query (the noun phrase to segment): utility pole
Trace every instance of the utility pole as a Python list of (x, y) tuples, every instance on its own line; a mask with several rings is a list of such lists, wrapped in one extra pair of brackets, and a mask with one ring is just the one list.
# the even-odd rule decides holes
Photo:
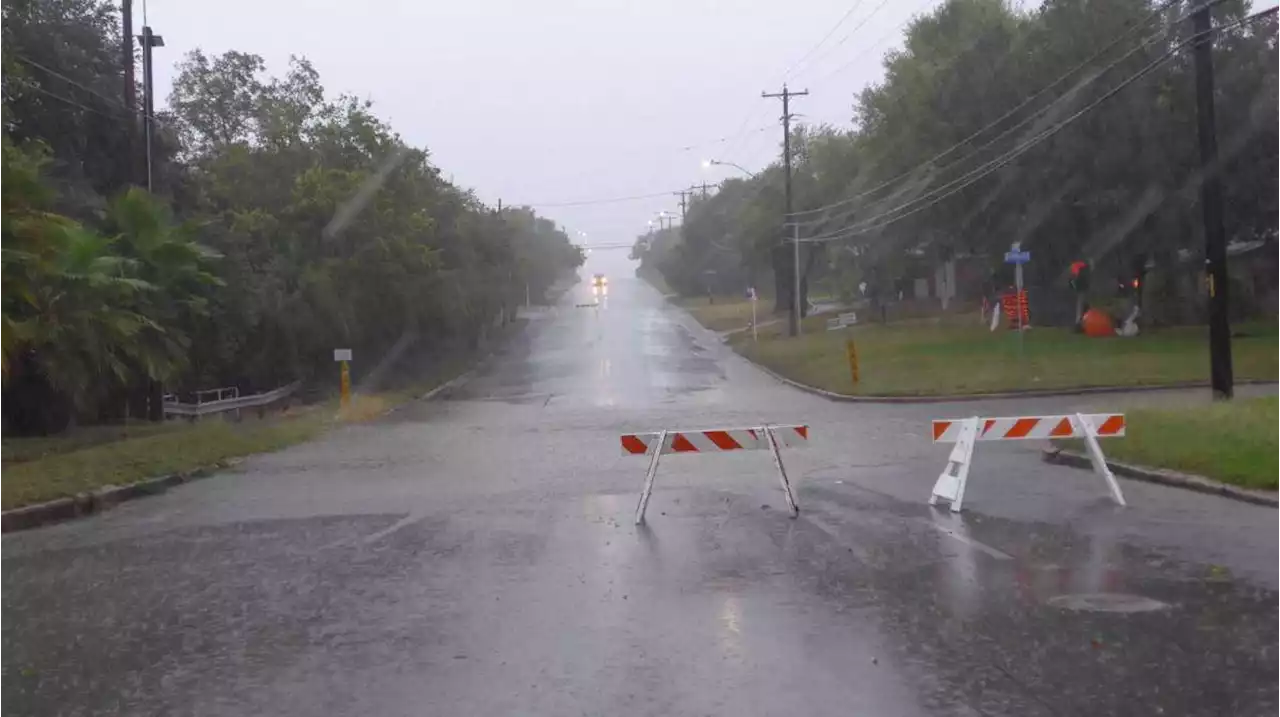
[(153, 54), (153, 47), (164, 47), (164, 41), (162, 36), (154, 34), (149, 26), (144, 25), (142, 34), (139, 38), (143, 47), (144, 83), (144, 114), (143, 119), (146, 167), (146, 184), (148, 192), (153, 192), (153, 156), (154, 110)]
[(121, 14), (122, 32), (122, 65), (124, 80), (124, 102), (127, 117), (126, 154), (126, 166), (125, 179), (129, 182), (137, 181), (136, 130), (136, 92), (133, 47), (133, 29), (132, 0), (122, 0)]
[(1209, 341), (1211, 369), (1211, 387), (1215, 398), (1230, 399), (1233, 395), (1233, 376), (1228, 309), (1229, 285), (1218, 156), (1214, 99), (1214, 83), (1212, 25), (1210, 10), (1212, 3), (1207, 3), (1193, 14), (1195, 81), (1200, 159), (1202, 212), (1206, 245), (1206, 274), (1209, 299)]
[(680, 197), (680, 203), (682, 223), (686, 220), (687, 212), (687, 196), (692, 194), (692, 189), (682, 189), (672, 193)]
[(785, 224), (790, 224), (793, 230), (792, 243), (793, 282), (792, 303), (789, 320), (789, 335), (795, 337), (799, 335), (801, 303), (799, 248), (799, 225), (793, 219), (791, 150), (790, 137), (790, 119), (789, 102), (791, 97), (808, 96), (808, 90), (793, 92), (784, 84), (780, 93), (761, 93), (761, 98), (781, 98), (783, 106), (782, 118), (784, 131), (784, 143), (783, 154), (785, 173)]

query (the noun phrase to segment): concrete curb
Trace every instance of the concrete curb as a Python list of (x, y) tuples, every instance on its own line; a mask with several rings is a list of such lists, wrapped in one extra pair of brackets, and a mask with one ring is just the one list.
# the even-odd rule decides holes
[[(120, 503), (164, 492), (170, 488), (201, 478), (208, 477), (242, 462), (245, 457), (237, 457), (187, 471), (144, 480), (122, 486), (105, 486), (96, 490), (6, 511), (0, 514), (0, 532), (6, 533), (33, 528), (99, 513)], [(477, 366), (443, 383), (420, 396), (390, 409), (382, 415), (389, 415), (414, 402), (429, 400), (468, 381), (476, 375), (477, 371), (495, 356), (497, 352), (490, 352)]]
[(238, 464), (243, 458), (232, 458), (188, 471), (166, 475), (120, 486), (106, 486), (92, 491), (6, 511), (0, 514), (0, 532), (6, 533), (38, 527), (52, 523), (86, 516), (101, 512), (123, 502), (146, 496), (162, 493), (172, 487), (209, 476)]
[[(1046, 397), (1062, 397), (1101, 394), (1138, 393), (1211, 387), (1209, 382), (1186, 382), (1157, 385), (1083, 387), (1072, 389), (1054, 389), (1018, 391), (994, 393), (914, 396), (859, 396), (832, 392), (802, 383), (786, 377), (735, 350), (737, 354), (776, 380), (808, 393), (836, 402), (882, 404), (929, 404)], [(1236, 380), (1236, 385), (1263, 385), (1277, 383), (1266, 379)]]
[[(1280, 500), (1277, 494), (1229, 485), (1196, 475), (1111, 461), (1106, 463), (1116, 475), (1136, 480), (1180, 488), (1274, 508), (1280, 507)], [(1092, 470), (1092, 464), (1086, 455), (1063, 449), (1050, 448), (1042, 451), (1042, 458), (1045, 462)]]

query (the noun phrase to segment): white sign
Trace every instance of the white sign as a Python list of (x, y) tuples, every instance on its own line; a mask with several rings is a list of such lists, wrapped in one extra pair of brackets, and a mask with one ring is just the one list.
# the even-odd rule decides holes
[(333, 354), (333, 359), (335, 362), (346, 361), (352, 361), (353, 354), (352, 349), (334, 349)]

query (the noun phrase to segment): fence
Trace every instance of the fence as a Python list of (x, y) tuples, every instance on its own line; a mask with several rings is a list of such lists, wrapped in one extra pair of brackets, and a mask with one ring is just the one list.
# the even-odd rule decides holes
[[(191, 420), (197, 420), (203, 416), (248, 408), (258, 408), (264, 410), (266, 406), (291, 396), (301, 384), (300, 380), (268, 392), (245, 396), (235, 396), (228, 398), (221, 398), (211, 401), (201, 401), (201, 396), (212, 394), (220, 396), (230, 389), (215, 389), (197, 392), (197, 403), (182, 403), (175, 400), (167, 400), (164, 404), (164, 412), (166, 416), (185, 417)], [(233, 391), (238, 395), (238, 390)]]

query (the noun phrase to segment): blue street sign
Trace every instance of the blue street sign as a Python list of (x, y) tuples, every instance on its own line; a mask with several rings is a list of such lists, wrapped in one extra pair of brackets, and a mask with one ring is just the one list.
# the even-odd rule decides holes
[(1005, 253), (1004, 258), (1005, 263), (1012, 264), (1024, 264), (1029, 262), (1032, 254), (1028, 251), (1011, 251)]

